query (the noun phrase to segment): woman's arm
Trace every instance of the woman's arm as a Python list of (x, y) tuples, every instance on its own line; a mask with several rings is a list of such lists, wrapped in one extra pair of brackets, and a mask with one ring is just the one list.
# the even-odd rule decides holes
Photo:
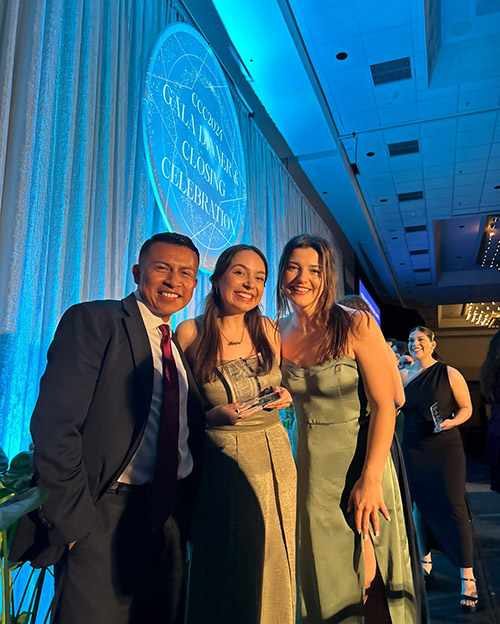
[(275, 322), (271, 319), (267, 317), (263, 317), (262, 320), (264, 331), (274, 353), (278, 363), (280, 363), (281, 359), (281, 339), (279, 330)]
[(191, 366), (193, 363), (192, 352), (190, 352), (190, 348), (195, 344), (198, 337), (198, 330), (197, 325), (194, 319), (190, 319), (180, 323), (177, 327), (175, 333), (176, 338)]
[[(265, 333), (269, 341), (275, 356), (276, 360), (280, 365), (281, 361), (281, 339), (279, 329), (274, 321), (266, 317), (265, 316), (262, 320)], [(268, 404), (267, 408), (272, 409), (279, 409), (277, 410), (285, 409), (292, 403), (292, 399), (291, 395), (287, 389), (281, 386), (274, 388), (274, 390), (280, 393), (280, 398), (275, 402)]]
[(393, 374), (393, 380), (395, 388), (394, 401), (396, 409), (400, 409), (404, 404), (406, 400), (403, 386), (399, 372), (398, 365), (398, 361), (394, 353), (389, 345), (387, 345), (387, 353)]
[(348, 507), (354, 509), (356, 529), (362, 533), (364, 538), (368, 537), (369, 522), (377, 535), (379, 528), (378, 511), (389, 521), (389, 514), (384, 502), (381, 483), (383, 472), (394, 434), (395, 418), (394, 398), (395, 394), (394, 372), (387, 354), (387, 347), (380, 329), (373, 318), (358, 312), (350, 344), (359, 365), (371, 412), (368, 435), (366, 456), (362, 472), (351, 493)]
[(403, 369), (400, 369), (399, 372), (401, 380), (403, 387), (403, 391), (404, 389), (405, 384), (406, 384), (409, 372), (407, 368)]
[(472, 407), (470, 395), (466, 381), (459, 371), (447, 365), (448, 376), (453, 396), (458, 408), (455, 414), (454, 418), (449, 418), (443, 421), (440, 425), (441, 430), (447, 430), (460, 425), (468, 420), (472, 414)]

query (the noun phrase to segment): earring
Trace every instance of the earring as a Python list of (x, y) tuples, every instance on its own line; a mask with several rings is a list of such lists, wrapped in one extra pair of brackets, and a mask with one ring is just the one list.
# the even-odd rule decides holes
[(219, 288), (217, 285), (215, 288), (215, 293), (218, 295), (220, 295)]

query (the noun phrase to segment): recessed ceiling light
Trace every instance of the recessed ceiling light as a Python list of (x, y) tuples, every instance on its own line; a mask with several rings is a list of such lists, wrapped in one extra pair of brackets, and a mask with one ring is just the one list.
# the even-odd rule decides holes
[(386, 198), (385, 198), (379, 200), (381, 201), (379, 202), (384, 203), (388, 201)]
[(337, 52), (336, 58), (341, 61), (346, 59), (348, 56), (349, 55), (345, 52), (339, 52), (338, 54)]
[(391, 238), (393, 239), (391, 240), (398, 240), (398, 237), (396, 236)]
[(374, 152), (370, 151), (371, 152), (367, 152), (366, 155), (368, 157), (372, 157), (376, 154)]

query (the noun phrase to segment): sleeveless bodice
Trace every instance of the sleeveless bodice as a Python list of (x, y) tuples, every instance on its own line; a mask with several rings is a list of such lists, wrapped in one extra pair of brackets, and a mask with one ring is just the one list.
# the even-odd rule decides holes
[[(447, 365), (443, 363), (437, 362), (408, 382), (405, 387), (405, 393), (406, 401), (402, 409), (405, 415), (404, 432), (404, 438), (406, 442), (413, 440), (417, 441), (426, 438), (435, 438), (434, 429), (434, 423), (431, 412), (431, 407), (438, 412), (442, 420), (450, 418), (455, 410), (456, 406), (448, 378)], [(445, 432), (439, 433), (440, 441), (445, 438), (461, 438), (457, 427)]]
[[(299, 366), (284, 358), (282, 368), (283, 382), (293, 395), (294, 404), (298, 421), (311, 424), (327, 424), (332, 425), (345, 423), (351, 421), (358, 421), (360, 417), (366, 418), (369, 412), (365, 393), (360, 378), (356, 361), (345, 355), (337, 359), (314, 365), (307, 368)], [(335, 402), (335, 409), (331, 409), (331, 401)]]
[[(202, 385), (202, 390), (209, 408), (214, 406), (237, 402), (249, 401), (254, 398), (262, 391), (267, 388), (273, 388), (281, 384), (281, 373), (275, 358), (269, 373), (258, 372), (258, 355), (254, 357), (220, 361), (217, 366), (215, 378)], [(239, 429), (265, 427), (274, 422), (279, 422), (279, 416), (277, 410), (261, 410), (250, 417), (239, 420), (235, 424), (215, 428), (219, 430), (233, 430), (235, 426)]]

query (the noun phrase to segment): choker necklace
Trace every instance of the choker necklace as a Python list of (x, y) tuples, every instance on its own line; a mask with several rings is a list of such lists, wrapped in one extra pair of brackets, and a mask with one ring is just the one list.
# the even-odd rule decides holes
[(245, 330), (245, 326), (244, 324), (241, 337), (239, 341), (229, 340), (222, 331), (221, 327), (219, 327), (219, 330), (221, 334), (226, 341), (228, 346), (237, 346), (241, 344), (243, 340)]

